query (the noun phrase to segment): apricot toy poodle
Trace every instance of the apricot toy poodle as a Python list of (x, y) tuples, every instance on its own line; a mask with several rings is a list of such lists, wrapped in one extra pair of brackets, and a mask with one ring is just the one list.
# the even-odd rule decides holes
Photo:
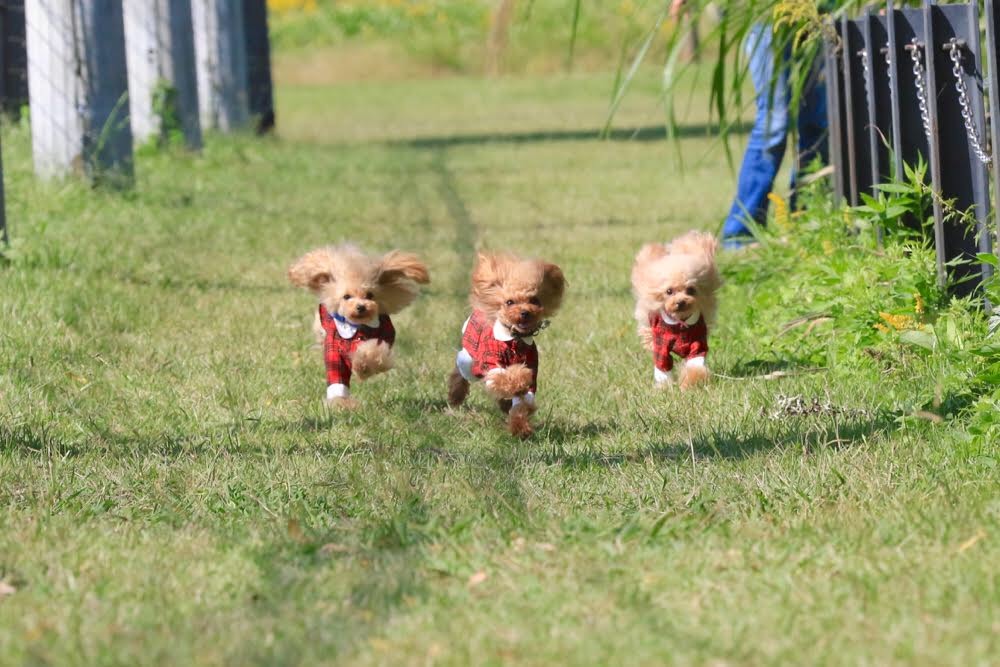
[(717, 306), (716, 293), (722, 283), (715, 262), (717, 240), (709, 234), (692, 231), (667, 244), (653, 243), (643, 246), (636, 257), (632, 272), (632, 283), (636, 299), (635, 312), (639, 336), (645, 347), (653, 353), (655, 386), (661, 388), (673, 385), (673, 354), (685, 361), (680, 374), (680, 388), (687, 388), (705, 381), (710, 376), (705, 361), (708, 350), (708, 331), (714, 324)]
[(536, 408), (535, 399), (538, 369), (538, 352), (534, 338), (561, 305), (565, 287), (564, 275), (558, 265), (535, 259), (524, 259), (508, 253), (480, 253), (472, 275), (470, 301), (472, 313), (462, 327), (462, 343), (456, 359), (456, 365), (449, 378), (448, 404), (454, 407), (462, 404), (467, 396), (471, 382), (481, 380), (507, 417), (508, 430), (517, 437), (529, 437), (533, 431), (530, 418)]
[(311, 290), (320, 299), (313, 327), (318, 341), (322, 343), (327, 375), (326, 399), (328, 403), (342, 407), (354, 407), (357, 403), (350, 397), (350, 383), (353, 375), (360, 381), (389, 370), (393, 364), (392, 346), (395, 339), (395, 331), (390, 316), (402, 310), (417, 297), (420, 285), (429, 283), (428, 270), (416, 255), (396, 250), (380, 255), (369, 255), (350, 243), (311, 250), (299, 259), (288, 269), (288, 276), (293, 285)]

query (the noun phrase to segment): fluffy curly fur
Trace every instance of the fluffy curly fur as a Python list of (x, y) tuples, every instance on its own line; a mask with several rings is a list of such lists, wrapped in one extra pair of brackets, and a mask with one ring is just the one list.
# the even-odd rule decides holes
[[(337, 313), (352, 323), (361, 324), (383, 315), (392, 315), (410, 305), (419, 293), (419, 286), (430, 282), (429, 273), (424, 263), (414, 254), (395, 250), (382, 255), (369, 255), (350, 243), (315, 249), (302, 256), (288, 268), (288, 278), (293, 285), (311, 290), (330, 313)], [(359, 381), (391, 369), (394, 359), (392, 349), (384, 342), (369, 340), (360, 343), (351, 358), (354, 372)], [(318, 342), (322, 343), (325, 333), (317, 313), (314, 317), (313, 326)], [(339, 399), (343, 405), (353, 405), (354, 401), (347, 399)]]
[[(691, 231), (667, 244), (651, 243), (643, 246), (636, 257), (631, 276), (636, 303), (634, 315), (637, 322), (639, 336), (646, 349), (653, 350), (652, 332), (649, 325), (649, 316), (662, 310), (675, 319), (685, 320), (699, 313), (710, 330), (714, 326), (717, 308), (716, 293), (722, 282), (715, 261), (717, 242), (713, 236), (702, 232)], [(681, 388), (697, 384), (707, 379), (709, 371), (704, 367), (685, 365), (681, 377)]]
[[(498, 320), (516, 334), (528, 335), (537, 330), (545, 319), (553, 315), (561, 305), (565, 288), (565, 277), (557, 265), (539, 259), (526, 259), (510, 253), (479, 253), (471, 278), (470, 306), (476, 310), (483, 312), (491, 322)], [(515, 364), (507, 368), (491, 372), (483, 384), (508, 417), (508, 428), (515, 436), (526, 437), (533, 433), (529, 418), (536, 408), (524, 400), (511, 408), (511, 399), (525, 395), (532, 383), (532, 371), (522, 364)], [(448, 403), (456, 407), (464, 402), (469, 390), (469, 385), (456, 367), (449, 378)]]

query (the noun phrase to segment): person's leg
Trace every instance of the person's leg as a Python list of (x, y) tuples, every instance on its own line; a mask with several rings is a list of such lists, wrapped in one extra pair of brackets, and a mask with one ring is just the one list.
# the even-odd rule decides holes
[(748, 217), (760, 224), (764, 223), (768, 206), (768, 196), (784, 155), (788, 125), (788, 107), (789, 89), (787, 68), (782, 67), (779, 75), (775, 79), (775, 60), (772, 48), (772, 36), (770, 26), (756, 25), (751, 29), (747, 44), (749, 70), (755, 90), (757, 112), (739, 174), (736, 196), (723, 227), (723, 238), (746, 236), (750, 233), (745, 223)]
[(798, 147), (795, 164), (791, 176), (791, 186), (792, 192), (790, 205), (794, 210), (795, 204), (797, 183), (800, 171), (810, 165), (817, 157), (823, 165), (828, 163), (828, 135), (827, 102), (825, 80), (822, 75), (821, 62), (818, 63), (805, 87), (800, 101), (798, 121)]

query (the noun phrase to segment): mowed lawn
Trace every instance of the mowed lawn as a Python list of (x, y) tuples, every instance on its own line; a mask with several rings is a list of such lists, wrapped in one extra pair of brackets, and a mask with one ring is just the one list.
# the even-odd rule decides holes
[[(0, 582), (0, 664), (994, 664), (1000, 654), (1000, 474), (995, 466), (970, 461), (947, 426), (896, 421), (880, 408), (911, 389), (890, 376), (831, 368), (770, 380), (751, 377), (762, 351), (740, 333), (753, 314), (753, 280), (729, 280), (710, 364), (722, 375), (703, 391), (655, 393), (650, 361), (635, 338), (628, 272), (638, 246), (693, 228), (716, 230), (735, 185), (719, 142), (704, 136), (704, 101), (697, 96), (677, 145), (663, 139), (655, 74), (638, 86), (617, 119), (616, 141), (598, 141), (613, 76), (583, 75), (542, 79), (463, 79), (278, 88), (278, 138), (210, 138), (203, 156), (142, 153), (135, 192), (122, 195), (32, 180), (26, 129), (6, 128), (3, 137), (13, 261), (0, 272)], [(530, 442), (513, 441), (481, 391), (455, 413), (444, 405), (445, 384), (467, 309), (467, 277), (477, 248), (510, 249), (543, 256), (563, 266), (569, 285), (564, 308), (540, 338), (539, 431)], [(355, 389), (361, 410), (334, 414), (323, 407), (324, 372), (310, 333), (314, 298), (289, 286), (283, 273), (298, 253), (344, 239), (377, 251), (403, 247), (426, 257), (434, 282), (413, 307), (396, 317), (398, 368)], [(813, 414), (788, 409), (790, 396), (833, 406)]]

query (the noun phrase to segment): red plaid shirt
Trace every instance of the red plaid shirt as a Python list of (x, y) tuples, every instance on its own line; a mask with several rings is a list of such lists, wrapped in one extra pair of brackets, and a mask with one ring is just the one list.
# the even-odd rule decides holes
[(653, 348), (654, 364), (656, 368), (662, 371), (671, 371), (673, 364), (672, 353), (686, 359), (702, 356), (706, 356), (709, 349), (707, 339), (708, 333), (704, 318), (700, 316), (699, 321), (690, 326), (682, 322), (674, 324), (669, 324), (664, 321), (660, 313), (654, 313), (649, 315), (649, 323), (651, 327), (653, 336)]
[(324, 305), (320, 303), (319, 308), (320, 321), (326, 333), (324, 345), (324, 357), (327, 374), (327, 384), (342, 384), (349, 387), (352, 370), (351, 356), (361, 342), (370, 339), (380, 340), (392, 346), (395, 339), (395, 330), (388, 315), (380, 315), (378, 327), (371, 327), (363, 325), (358, 326), (355, 334), (350, 338), (343, 338), (337, 328), (337, 321), (327, 310)]
[(462, 341), (462, 346), (473, 359), (472, 374), (478, 378), (483, 378), (488, 371), (497, 368), (506, 368), (514, 364), (522, 363), (532, 370), (532, 384), (529, 391), (536, 392), (539, 357), (536, 346), (515, 335), (510, 341), (497, 340), (494, 335), (494, 321), (490, 320), (480, 310), (474, 310), (464, 330)]

